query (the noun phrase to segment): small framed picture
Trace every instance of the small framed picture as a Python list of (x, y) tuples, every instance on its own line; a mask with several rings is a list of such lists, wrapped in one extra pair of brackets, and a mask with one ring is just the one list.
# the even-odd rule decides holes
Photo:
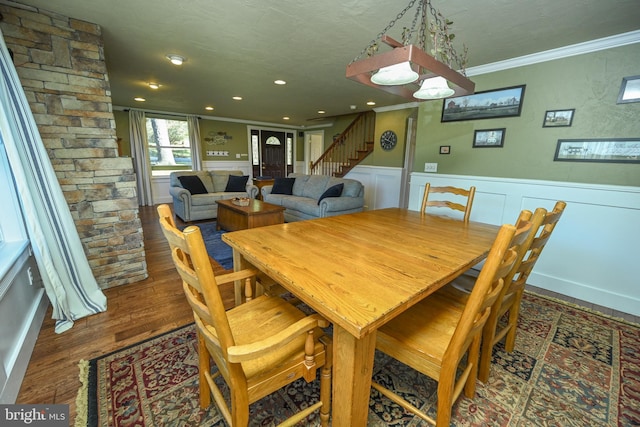
[(640, 102), (640, 74), (639, 76), (625, 77), (622, 80), (620, 90), (617, 101), (617, 104), (626, 103)]
[(495, 147), (502, 147), (504, 143), (506, 128), (500, 128), (496, 129), (492, 129), (476, 130), (474, 133), (473, 148)]
[(442, 145), (444, 146), (440, 146), (440, 154), (450, 154), (450, 146), (448, 145)]
[(543, 123), (543, 127), (568, 127), (572, 125), (573, 116), (574, 116), (575, 109), (567, 109), (563, 110), (546, 110)]

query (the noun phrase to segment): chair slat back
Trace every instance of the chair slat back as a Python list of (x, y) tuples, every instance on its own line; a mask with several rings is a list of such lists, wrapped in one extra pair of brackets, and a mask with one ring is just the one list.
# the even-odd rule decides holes
[(204, 339), (211, 354), (223, 375), (229, 372), (226, 359), (227, 348), (235, 344), (222, 299), (211, 264), (200, 230), (197, 226), (190, 226), (181, 231), (176, 228), (170, 208), (165, 204), (158, 207), (159, 220), (163, 233), (169, 244), (175, 267), (183, 282), (183, 290), (187, 300), (193, 311), (197, 329)]
[[(421, 208), (421, 213), (426, 214), (428, 207), (447, 208), (458, 211), (463, 212), (463, 220), (468, 223), (470, 215), (476, 188), (472, 185), (468, 190), (466, 189), (450, 186), (432, 187), (428, 182), (425, 187)], [(435, 194), (438, 193), (466, 197), (466, 203), (464, 204), (453, 201), (445, 200), (430, 200), (429, 198), (430, 194)]]
[(531, 228), (531, 222), (523, 219), (514, 226), (506, 224), (501, 227), (465, 306), (460, 320), (444, 358), (451, 357), (458, 360), (466, 350), (470, 342), (481, 333), (489, 315), (492, 306), (496, 301), (503, 288), (506, 279), (517, 260), (519, 250), (525, 242)]
[(533, 215), (532, 222), (534, 228), (530, 236), (525, 244), (525, 249), (520, 261), (516, 266), (510, 285), (509, 293), (514, 293), (524, 289), (527, 280), (542, 252), (564, 211), (566, 204), (564, 201), (557, 201), (551, 213), (543, 208), (537, 208)]

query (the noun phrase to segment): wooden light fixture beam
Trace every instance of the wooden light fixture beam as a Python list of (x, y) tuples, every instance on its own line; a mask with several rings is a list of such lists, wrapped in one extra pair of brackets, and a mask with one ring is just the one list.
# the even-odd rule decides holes
[[(413, 94), (419, 87), (420, 82), (425, 79), (438, 76), (442, 76), (449, 82), (450, 86), (455, 92), (453, 96), (460, 96), (474, 93), (476, 84), (465, 76), (429, 55), (415, 45), (405, 45), (384, 34), (381, 39), (386, 45), (392, 46), (393, 50), (359, 60), (347, 65), (346, 72), (346, 77), (353, 80), (384, 91), (414, 100)], [(382, 68), (400, 63), (410, 61), (412, 67), (420, 76), (416, 82), (410, 85), (394, 86), (378, 85), (371, 82), (371, 74)]]

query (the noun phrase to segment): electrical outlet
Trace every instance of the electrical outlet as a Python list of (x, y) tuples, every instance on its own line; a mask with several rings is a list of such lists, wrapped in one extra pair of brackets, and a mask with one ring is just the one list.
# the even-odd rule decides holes
[(425, 163), (424, 171), (427, 172), (437, 172), (437, 168), (438, 164), (436, 163)]

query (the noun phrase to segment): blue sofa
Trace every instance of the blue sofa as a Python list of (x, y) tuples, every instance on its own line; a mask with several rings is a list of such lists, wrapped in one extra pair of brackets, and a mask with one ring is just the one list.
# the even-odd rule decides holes
[[(308, 175), (292, 173), (287, 177), (296, 178), (290, 194), (272, 194), (273, 186), (265, 186), (261, 189), (263, 201), (285, 207), (284, 216), (286, 222), (292, 222), (310, 219), (327, 217), (344, 214), (360, 212), (364, 209), (364, 185), (356, 180), (343, 178), (339, 178), (322, 175)], [(324, 198), (319, 202), (320, 197), (330, 188), (343, 183), (343, 188), (340, 196), (328, 197)]]

